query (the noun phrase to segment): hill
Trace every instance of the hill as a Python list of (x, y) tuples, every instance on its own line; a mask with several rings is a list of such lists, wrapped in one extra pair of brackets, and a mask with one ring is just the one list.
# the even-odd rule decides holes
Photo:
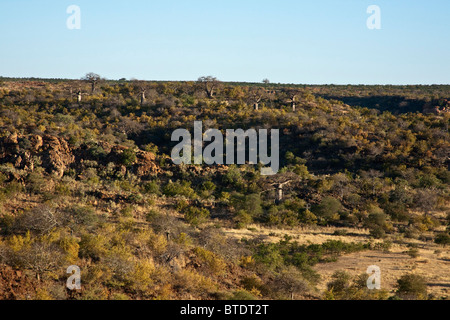
[[(448, 298), (449, 274), (438, 272), (449, 265), (449, 166), (450, 142), (448, 128), (450, 116), (446, 109), (450, 93), (450, 86), (307, 86), (272, 84), (223, 83), (212, 77), (205, 77), (196, 82), (167, 82), (87, 80), (0, 79), (0, 280), (0, 298), (14, 299), (379, 299), (412, 297), (417, 299)], [(194, 121), (202, 121), (204, 129), (280, 129), (280, 171), (274, 176), (261, 176), (260, 165), (175, 165), (170, 153), (176, 144), (171, 138), (174, 131), (183, 127), (193, 134)], [(384, 268), (387, 284), (381, 291), (370, 291), (364, 285), (369, 262)], [(395, 286), (402, 277), (411, 273), (424, 278), (428, 292), (404, 292)], [(67, 269), (72, 264), (81, 268), (82, 290), (66, 290)]]

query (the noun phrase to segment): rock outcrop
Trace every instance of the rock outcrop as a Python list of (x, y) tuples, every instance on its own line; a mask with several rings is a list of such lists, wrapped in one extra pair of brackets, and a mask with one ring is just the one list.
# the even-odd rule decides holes
[[(82, 171), (84, 160), (93, 160), (88, 151), (89, 146), (83, 145), (76, 149), (72, 149), (64, 138), (50, 135), (34, 135), (22, 136), (14, 133), (6, 137), (0, 139), (0, 164), (10, 163), (14, 169), (21, 170), (28, 172), (33, 172), (35, 168), (35, 161), (39, 160), (40, 164), (45, 170), (49, 174), (58, 179), (62, 178), (64, 174), (71, 167)], [(136, 151), (136, 158), (134, 162), (131, 166), (132, 172), (140, 177), (148, 177), (160, 173), (161, 169), (156, 163), (156, 157), (153, 153), (140, 150)], [(106, 165), (111, 162), (115, 164), (118, 171), (125, 175), (128, 169), (121, 164), (121, 155), (127, 147), (116, 145), (112, 145), (105, 142), (99, 142), (98, 146), (102, 148), (106, 155), (104, 159), (99, 161), (98, 166)], [(20, 179), (14, 170), (10, 170), (13, 178)]]
[(53, 136), (47, 135), (43, 137), (43, 142), (42, 149), (43, 147), (42, 158), (42, 166), (50, 173), (54, 175), (58, 178), (62, 178), (67, 168), (75, 161), (75, 157), (72, 153), (67, 142), (64, 139)]
[(30, 299), (35, 293), (36, 289), (36, 285), (33, 280), (22, 272), (23, 271), (15, 270), (8, 266), (4, 266), (0, 265), (0, 300), (21, 300)]

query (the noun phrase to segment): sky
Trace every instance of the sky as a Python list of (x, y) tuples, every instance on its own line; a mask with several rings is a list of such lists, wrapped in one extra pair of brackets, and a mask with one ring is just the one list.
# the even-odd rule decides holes
[[(450, 0), (444, 0), (245, 0), (129, 0), (125, 1), (107, 0), (0, 0), (0, 77), (80, 78), (88, 72), (95, 72), (108, 79), (133, 78), (145, 80), (195, 80), (201, 76), (212, 75), (223, 81), (260, 82), (266, 78), (275, 83), (318, 84), (450, 84)], [(377, 5), (380, 9), (381, 29), (368, 29), (367, 22), (371, 14), (366, 11), (370, 5)], [(66, 22), (71, 15), (66, 10), (71, 4), (80, 7), (80, 29), (69, 29)]]

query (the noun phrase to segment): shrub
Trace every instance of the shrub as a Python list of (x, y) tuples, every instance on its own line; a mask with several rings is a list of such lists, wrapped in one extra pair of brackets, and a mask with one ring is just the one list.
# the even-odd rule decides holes
[(245, 290), (237, 290), (239, 291), (235, 291), (231, 297), (230, 296), (229, 300), (238, 301), (243, 301), (247, 300), (254, 301), (259, 299), (256, 296), (249, 292)]
[(259, 194), (254, 194), (246, 195), (238, 193), (233, 193), (231, 200), (231, 204), (235, 209), (236, 211), (243, 210), (249, 214), (253, 218), (259, 216), (263, 212), (262, 207), (262, 203), (261, 198)]
[(102, 257), (106, 254), (107, 250), (106, 246), (109, 241), (104, 236), (91, 234), (86, 233), (81, 236), (81, 240), (79, 244), (80, 246), (79, 254), (81, 258), (90, 258), (94, 261), (99, 261), (101, 257)]
[(419, 256), (419, 250), (416, 248), (410, 248), (407, 252), (408, 255), (412, 258), (418, 258)]
[(30, 231), (39, 235), (47, 234), (59, 225), (61, 221), (60, 222), (54, 210), (46, 205), (41, 205), (31, 210), (26, 212), (17, 218), (13, 226), (14, 232), (25, 233), (23, 232)]
[(79, 252), (80, 246), (77, 239), (72, 237), (64, 237), (59, 241), (59, 245), (66, 255), (65, 259), (67, 262), (72, 264), (76, 262), (78, 259)]
[(148, 288), (153, 282), (153, 274), (155, 271), (155, 266), (151, 260), (145, 260), (143, 261), (137, 261), (134, 265), (133, 270), (128, 276), (128, 281), (130, 282), (130, 286), (132, 290), (142, 293), (148, 292)]
[(107, 154), (103, 148), (99, 145), (95, 145), (97, 144), (93, 145), (88, 149), (88, 155), (93, 159), (99, 161), (103, 160), (106, 156)]
[(241, 229), (245, 227), (253, 222), (253, 220), (250, 214), (248, 214), (245, 210), (241, 210), (237, 212), (234, 218), (234, 220), (236, 223), (237, 228)]
[(159, 183), (156, 181), (152, 181), (145, 183), (143, 186), (143, 192), (147, 194), (154, 194), (159, 195), (161, 194), (160, 187)]
[(15, 219), (13, 215), (7, 214), (2, 214), (4, 215), (0, 216), (0, 230), (1, 234), (7, 235), (10, 234), (13, 230), (14, 223)]
[(136, 160), (136, 154), (134, 150), (130, 149), (125, 149), (120, 156), (120, 163), (127, 167), (131, 166)]
[(175, 207), (175, 209), (179, 212), (185, 212), (189, 207), (190, 206), (188, 201), (184, 200), (179, 200), (181, 201), (178, 201)]
[(351, 277), (350, 276), (347, 272), (343, 271), (336, 271), (332, 276), (332, 281), (327, 284), (327, 288), (330, 292), (331, 290), (335, 296), (343, 295), (348, 288), (349, 288), (350, 284)]
[(338, 236), (346, 236), (348, 232), (346, 231), (348, 230), (342, 229), (338, 230), (335, 230), (333, 234), (333, 235)]
[(325, 197), (319, 205), (314, 206), (312, 210), (315, 215), (324, 219), (329, 220), (333, 218), (341, 209), (342, 211), (342, 205), (339, 200), (336, 199), (332, 197)]
[(438, 244), (445, 246), (450, 244), (450, 235), (446, 233), (441, 233), (437, 235), (435, 239), (435, 243)]
[(46, 186), (47, 182), (44, 178), (42, 174), (38, 172), (33, 172), (28, 175), (27, 180), (27, 191), (30, 193), (39, 194), (44, 187)]
[(195, 194), (195, 192), (191, 187), (191, 183), (187, 181), (181, 181), (183, 182), (176, 181), (178, 182), (169, 182), (163, 189), (163, 193), (168, 196), (172, 196), (173, 197), (179, 195), (184, 196), (188, 198), (193, 198)]
[(216, 275), (219, 275), (224, 273), (226, 268), (226, 264), (224, 260), (219, 257), (219, 256), (212, 252), (203, 248), (198, 247), (194, 249), (194, 253), (199, 257), (202, 262), (205, 263), (209, 272)]
[(256, 289), (260, 293), (264, 292), (262, 291), (267, 292), (267, 288), (266, 287), (260, 278), (255, 275), (252, 276), (243, 278), (240, 283), (244, 288), (246, 290), (249, 292), (255, 292)]
[(382, 239), (386, 237), (386, 234), (384, 229), (380, 226), (372, 226), (369, 233), (370, 233), (371, 236), (377, 239)]
[(51, 274), (60, 268), (63, 262), (63, 254), (61, 249), (55, 244), (43, 241), (44, 242), (34, 242), (29, 245), (24, 247), (19, 251), (15, 252), (16, 256), (17, 267), (31, 270), (35, 272), (39, 281), (42, 276), (47, 274)]
[(197, 226), (207, 222), (210, 216), (210, 212), (206, 209), (204, 208), (200, 209), (195, 207), (189, 207), (186, 212), (185, 214), (185, 218), (187, 222), (194, 226)]
[(387, 219), (387, 215), (382, 212), (373, 212), (371, 213), (370, 213), (366, 220), (366, 226), (370, 227), (373, 226), (377, 226), (385, 228), (383, 227), (385, 226)]
[(211, 181), (205, 181), (201, 186), (201, 194), (203, 198), (207, 198), (211, 196), (214, 192), (216, 188), (216, 185)]
[(303, 278), (303, 277), (299, 270), (291, 266), (284, 269), (276, 276), (275, 281), (277, 289), (283, 293), (289, 295), (292, 301), (294, 298), (294, 293), (303, 293), (308, 290), (308, 286), (307, 282)]
[(19, 193), (24, 191), (24, 188), (22, 184), (16, 181), (11, 181), (6, 185), (4, 189), (4, 193), (8, 196), (13, 196)]
[(425, 278), (421, 276), (413, 274), (402, 275), (404, 276), (397, 280), (397, 284), (396, 286), (397, 290), (397, 294), (400, 298), (408, 300), (416, 300), (425, 299), (427, 296), (427, 286)]
[(273, 270), (284, 265), (284, 260), (279, 249), (277, 245), (272, 243), (267, 244), (262, 244), (258, 246), (257, 251), (254, 256), (255, 261), (264, 264), (268, 267)]
[(102, 221), (101, 217), (97, 214), (95, 212), (93, 208), (88, 206), (75, 205), (65, 208), (64, 210), (66, 214), (67, 218), (71, 220), (73, 225), (72, 227), (79, 231), (80, 227), (84, 227), (89, 230), (93, 229), (99, 226)]

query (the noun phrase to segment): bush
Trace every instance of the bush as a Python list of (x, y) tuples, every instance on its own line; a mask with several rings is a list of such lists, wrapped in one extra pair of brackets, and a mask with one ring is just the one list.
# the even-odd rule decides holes
[(235, 209), (237, 211), (243, 210), (249, 214), (253, 219), (259, 215), (263, 212), (262, 207), (262, 203), (261, 198), (259, 194), (254, 194), (246, 195), (238, 193), (233, 193), (231, 200), (231, 204)]
[(65, 259), (67, 263), (72, 264), (76, 263), (78, 259), (79, 251), (80, 247), (76, 238), (70, 237), (64, 237), (60, 239), (59, 244), (60, 248), (64, 251), (65, 255)]
[(412, 258), (418, 258), (419, 256), (419, 250), (416, 248), (410, 248), (407, 252), (408, 255)]
[(256, 296), (249, 292), (245, 290), (238, 290), (240, 291), (235, 291), (231, 297), (230, 296), (229, 300), (238, 301), (248, 300), (252, 301), (258, 300), (258, 298)]
[(301, 272), (296, 268), (290, 265), (289, 267), (282, 269), (280, 273), (276, 276), (275, 281), (277, 289), (282, 293), (290, 296), (291, 300), (294, 300), (295, 296), (294, 297), (295, 293), (303, 293), (308, 290), (308, 286), (307, 282), (303, 278)]
[(195, 207), (189, 207), (186, 212), (185, 214), (185, 218), (187, 222), (194, 226), (197, 226), (207, 222), (210, 216), (210, 212), (206, 209), (204, 208), (200, 209)]
[(324, 219), (327, 220), (333, 219), (336, 214), (341, 210), (342, 210), (342, 205), (339, 200), (336, 199), (332, 197), (325, 197), (319, 205), (314, 206), (312, 210), (315, 215)]
[(0, 233), (6, 235), (10, 234), (13, 230), (14, 223), (15, 219), (13, 215), (7, 214), (3, 214), (5, 215), (0, 216)]
[(192, 198), (195, 196), (195, 192), (191, 187), (191, 183), (186, 181), (181, 181), (183, 182), (176, 181), (178, 182), (170, 182), (163, 188), (163, 192), (165, 195), (173, 197), (178, 195), (187, 197), (188, 198)]
[(93, 208), (88, 206), (75, 205), (70, 207), (69, 207), (64, 210), (66, 214), (68, 219), (72, 221), (72, 226), (75, 230), (79, 230), (81, 226), (91, 230), (97, 228), (102, 221), (101, 217), (97, 214), (95, 212)]
[(15, 257), (13, 259), (14, 263), (13, 266), (19, 268), (31, 270), (35, 272), (39, 280), (43, 275), (50, 274), (57, 271), (61, 266), (63, 262), (63, 254), (61, 249), (55, 244), (45, 241), (41, 242), (34, 242), (28, 245), (23, 246), (19, 251), (12, 253)]
[(344, 229), (339, 229), (341, 230), (335, 230), (333, 234), (333, 235), (338, 236), (346, 236), (348, 232), (348, 231)]
[(366, 220), (366, 226), (370, 227), (373, 226), (378, 226), (384, 228), (385, 225), (387, 220), (387, 215), (382, 212), (371, 212)]
[(48, 233), (58, 226), (60, 222), (56, 214), (53, 209), (45, 205), (41, 205), (31, 210), (26, 212), (20, 216), (15, 220), (13, 228), (14, 232), (23, 233), (30, 231), (38, 235), (42, 235)]
[(375, 238), (378, 239), (382, 239), (386, 237), (386, 235), (385, 231), (382, 227), (378, 226), (372, 226), (370, 230), (370, 235)]
[(445, 246), (450, 244), (450, 235), (446, 233), (441, 233), (437, 235), (435, 239), (435, 243), (441, 245)]
[(219, 257), (219, 256), (212, 252), (203, 248), (198, 247), (194, 249), (194, 252), (199, 258), (207, 267), (208, 272), (213, 273), (211, 274), (219, 275), (224, 273), (226, 268), (226, 264), (224, 260)]
[(246, 290), (249, 292), (257, 292), (265, 294), (267, 294), (268, 290), (260, 278), (255, 275), (252, 276), (243, 278), (240, 283), (244, 288)]
[(413, 274), (409, 274), (403, 276), (397, 280), (397, 294), (400, 298), (408, 300), (419, 300), (427, 298), (427, 286), (425, 278), (421, 276)]
[(8, 196), (13, 196), (24, 191), (24, 188), (22, 184), (16, 181), (11, 181), (6, 185), (4, 189), (4, 193)]
[(331, 290), (335, 296), (343, 295), (348, 288), (349, 288), (350, 284), (351, 277), (350, 276), (347, 272), (343, 271), (336, 271), (332, 276), (332, 281), (327, 284), (327, 288), (330, 292)]
[(81, 238), (80, 244), (79, 254), (81, 258), (89, 258), (94, 261), (98, 261), (106, 254), (107, 250), (106, 246), (109, 240), (100, 235), (87, 234), (83, 234)]
[(159, 183), (155, 181), (150, 181), (152, 182), (148, 182), (143, 185), (143, 192), (147, 194), (154, 194), (159, 195), (161, 194), (160, 187)]
[(201, 189), (201, 195), (203, 198), (207, 198), (211, 196), (214, 192), (216, 188), (216, 185), (211, 181), (205, 181), (201, 186), (200, 191)]
[(125, 149), (120, 156), (120, 163), (127, 167), (131, 166), (136, 160), (136, 154), (134, 150), (130, 149)]
[(30, 193), (39, 194), (46, 185), (47, 183), (42, 174), (37, 172), (33, 172), (28, 175), (27, 180), (27, 191)]
[(252, 217), (244, 210), (241, 210), (237, 212), (234, 218), (234, 220), (236, 223), (237, 228), (240, 229), (244, 228), (248, 225), (252, 223), (253, 221)]

